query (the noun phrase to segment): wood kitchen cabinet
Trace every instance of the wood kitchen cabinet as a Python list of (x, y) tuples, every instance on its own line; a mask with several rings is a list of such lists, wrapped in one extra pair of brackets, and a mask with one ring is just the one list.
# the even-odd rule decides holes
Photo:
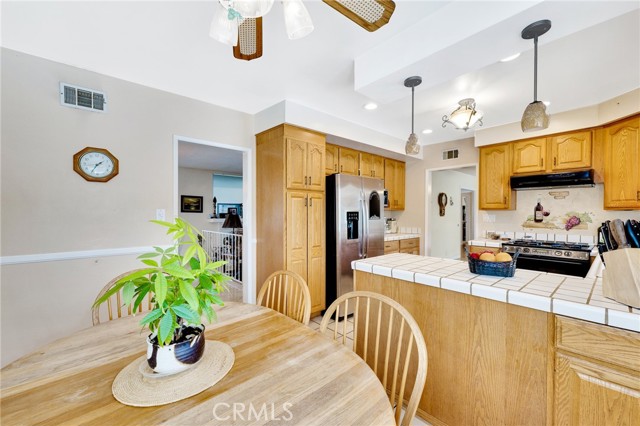
[(258, 292), (265, 279), (273, 272), (284, 269), (298, 272), (306, 281), (311, 294), (313, 313), (318, 312), (325, 308), (325, 206), (324, 190), (325, 174), (325, 134), (284, 124), (256, 134), (256, 212), (256, 251), (256, 279)]
[(384, 178), (384, 158), (377, 155), (364, 152), (359, 152), (359, 163), (360, 175), (370, 177)]
[(395, 240), (391, 241), (384, 241), (384, 254), (399, 253), (400, 251), (399, 240)]
[(330, 144), (326, 144), (325, 149), (325, 175), (330, 175), (338, 172), (339, 168), (339, 158), (338, 153), (339, 147), (335, 145)]
[(586, 425), (636, 425), (640, 417), (640, 333), (636, 333), (578, 320), (556, 316), (556, 343), (554, 393), (554, 424), (575, 426)]
[(385, 188), (388, 192), (389, 206), (384, 209), (393, 210), (404, 210), (405, 206), (405, 181), (406, 167), (404, 162), (391, 159), (385, 158), (384, 163), (384, 180)]
[(513, 163), (513, 173), (515, 174), (519, 173), (544, 172), (547, 164), (546, 156), (547, 150), (547, 145), (545, 137), (538, 139), (533, 139), (515, 142), (512, 143)]
[(403, 239), (399, 241), (399, 252), (404, 253), (418, 255), (420, 254), (420, 238), (411, 238), (409, 239)]
[(592, 164), (592, 130), (561, 134), (546, 138), (538, 138), (512, 142), (512, 154), (513, 174), (538, 173), (548, 173), (589, 168)]
[(631, 209), (640, 209), (640, 116), (635, 116), (604, 127), (604, 209), (620, 210)]
[(515, 208), (515, 196), (510, 187), (511, 163), (511, 144), (500, 144), (480, 147), (479, 152), (479, 210), (507, 210)]
[(359, 151), (343, 147), (339, 147), (339, 173), (347, 174), (352, 175), (359, 175)]

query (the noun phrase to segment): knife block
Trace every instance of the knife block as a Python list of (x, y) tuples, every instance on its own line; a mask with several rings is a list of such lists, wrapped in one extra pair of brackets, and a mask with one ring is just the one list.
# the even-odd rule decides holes
[(605, 252), (603, 254), (606, 267), (603, 272), (603, 293), (605, 297), (635, 308), (640, 308), (640, 248), (626, 248)]

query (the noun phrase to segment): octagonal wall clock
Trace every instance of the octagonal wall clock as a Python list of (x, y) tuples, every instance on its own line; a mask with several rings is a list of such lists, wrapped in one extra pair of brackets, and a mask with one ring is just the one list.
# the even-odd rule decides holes
[(118, 159), (107, 150), (102, 148), (87, 147), (73, 155), (73, 169), (87, 181), (98, 182), (107, 182), (117, 175), (119, 171), (119, 164)]

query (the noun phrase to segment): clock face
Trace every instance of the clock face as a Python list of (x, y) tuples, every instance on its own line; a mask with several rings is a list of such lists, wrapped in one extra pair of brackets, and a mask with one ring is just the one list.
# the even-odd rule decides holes
[(106, 154), (99, 152), (88, 152), (80, 157), (79, 163), (81, 170), (85, 172), (88, 175), (93, 177), (100, 178), (107, 176), (114, 170), (114, 162)]
[(105, 149), (99, 148), (87, 147), (75, 154), (73, 158), (73, 169), (85, 179), (94, 182), (106, 182), (118, 174), (118, 159)]

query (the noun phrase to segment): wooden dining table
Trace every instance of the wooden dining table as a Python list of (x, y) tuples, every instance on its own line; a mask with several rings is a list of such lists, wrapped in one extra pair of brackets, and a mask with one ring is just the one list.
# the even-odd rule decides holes
[[(112, 395), (112, 382), (122, 369), (146, 353), (146, 332), (138, 324), (142, 316), (121, 318), (88, 328), (56, 341), (10, 364), (1, 370), (0, 401), (0, 422), (3, 426), (43, 424), (58, 425), (160, 425), (249, 424), (357, 425), (395, 425), (393, 414), (386, 392), (372, 370), (352, 351), (315, 331), (272, 310), (251, 304), (229, 302), (217, 310), (219, 321), (207, 326), (206, 339), (223, 341), (234, 349), (235, 361), (229, 373), (213, 386), (191, 397), (165, 405), (141, 408), (121, 404)], [(248, 406), (254, 406), (254, 414), (249, 416)]]

